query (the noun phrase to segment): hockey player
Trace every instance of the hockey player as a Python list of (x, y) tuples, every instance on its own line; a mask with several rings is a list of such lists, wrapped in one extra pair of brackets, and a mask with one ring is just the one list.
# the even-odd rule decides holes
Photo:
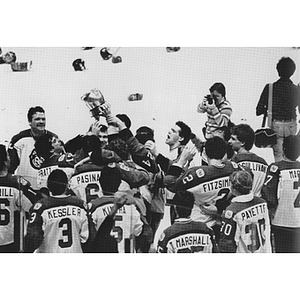
[(57, 143), (57, 139), (50, 134), (46, 133), (37, 139), (35, 143), (35, 149), (38, 156), (42, 157), (43, 161), (38, 171), (37, 178), (37, 186), (39, 190), (43, 188), (44, 192), (47, 185), (47, 181), (50, 174), (53, 170), (58, 169), (63, 169), (70, 179), (74, 171), (74, 166), (77, 161), (73, 155), (69, 153), (59, 154), (55, 152), (55, 143)]
[(61, 170), (55, 170), (48, 176), (47, 185), (50, 192), (50, 196), (40, 200), (30, 209), (30, 218), (25, 239), (25, 252), (50, 253), (82, 253), (82, 246), (87, 240), (89, 236), (87, 211), (84, 202), (76, 196), (67, 195), (66, 192), (68, 184), (68, 179), (65, 173)]
[[(118, 244), (118, 252), (123, 253), (134, 252), (134, 239), (142, 233), (143, 227), (143, 222), (141, 221), (140, 214), (134, 204), (135, 202), (131, 196), (131, 205), (128, 200), (124, 206), (120, 207), (114, 218), (115, 223), (113, 228), (111, 234), (116, 240)], [(118, 198), (120, 197), (128, 199), (130, 198), (126, 193), (117, 192), (121, 182), (121, 178), (120, 174), (116, 168), (105, 167), (102, 171), (100, 177), (100, 183), (102, 187), (104, 195), (102, 197), (92, 200), (89, 205), (89, 210), (91, 214), (97, 230), (99, 230), (102, 223), (111, 211)], [(95, 247), (99, 247), (96, 244)]]
[(183, 192), (177, 192), (173, 198), (172, 203), (175, 207), (176, 216), (174, 224), (164, 230), (159, 239), (157, 249), (157, 253), (211, 253), (216, 251), (216, 244), (214, 240), (213, 230), (206, 225), (206, 223), (193, 221), (190, 216), (194, 201), (194, 195), (190, 192), (185, 191)]
[(232, 149), (236, 152), (231, 160), (246, 168), (250, 168), (253, 174), (253, 180), (252, 191), (256, 197), (261, 197), (261, 191), (265, 178), (268, 165), (266, 161), (261, 157), (250, 151), (252, 149), (255, 137), (255, 134), (252, 128), (247, 124), (240, 124), (233, 127), (231, 137), (229, 143), (232, 147)]
[(255, 197), (251, 191), (252, 187), (252, 176), (245, 170), (233, 172), (230, 176), (230, 181), (231, 191), (234, 197), (231, 201), (231, 203), (222, 214), (222, 222), (219, 245), (220, 252), (241, 253), (271, 253), (270, 225), (268, 209), (266, 201), (259, 197)]
[[(93, 199), (100, 197), (103, 195), (101, 186), (99, 180), (103, 167), (108, 164), (104, 161), (101, 153), (104, 151), (115, 154), (115, 161), (109, 165), (116, 167), (120, 174), (123, 182), (129, 189), (137, 188), (149, 182), (150, 178), (148, 172), (142, 169), (137, 169), (134, 164), (128, 160), (129, 153), (125, 142), (119, 139), (115, 139), (109, 143), (109, 145), (103, 149), (98, 147), (83, 151), (87, 152), (94, 149), (90, 160), (86, 160), (83, 164), (76, 164), (75, 172), (71, 178), (70, 185), (71, 190), (79, 197), (88, 203)], [(82, 149), (86, 149), (85, 145)], [(119, 189), (122, 190), (122, 185)]]
[[(223, 160), (226, 154), (227, 148), (226, 142), (221, 137), (212, 137), (206, 141), (205, 148), (208, 159), (209, 165), (189, 168), (184, 173), (183, 167), (193, 156), (197, 152), (196, 147), (192, 144), (188, 144), (183, 151), (178, 162), (173, 164), (170, 168), (164, 179), (164, 182), (167, 188), (174, 192), (186, 190), (192, 192), (195, 198), (195, 202), (192, 212), (191, 219), (206, 222), (212, 227), (215, 223), (215, 219), (211, 217), (213, 216), (217, 217), (216, 210), (220, 216), (222, 212), (229, 204), (229, 202), (227, 198), (230, 191), (229, 180), (229, 175), (235, 171), (241, 169), (236, 163), (225, 160)], [(170, 200), (170, 204), (172, 204), (172, 200)]]
[(14, 173), (22, 176), (31, 183), (31, 187), (34, 189), (38, 189), (36, 180), (38, 171), (41, 165), (42, 160), (37, 154), (34, 146), (36, 139), (46, 133), (57, 138), (57, 135), (45, 129), (46, 123), (45, 111), (41, 106), (37, 106), (35, 107), (31, 107), (28, 111), (27, 116), (30, 128), (31, 129), (24, 130), (19, 133), (12, 138), (8, 150), (11, 161), (9, 172), (13, 174)]
[(7, 253), (23, 251), (23, 247), (22, 242), (25, 223), (22, 219), (24, 217), (23, 212), (28, 212), (32, 204), (34, 197), (38, 197), (35, 192), (31, 190), (28, 182), (19, 176), (14, 176), (8, 173), (9, 163), (9, 156), (4, 145), (0, 145), (0, 218), (0, 252), (7, 252)]
[(289, 136), (284, 138), (283, 145), (283, 160), (281, 161), (270, 164), (268, 168), (265, 182), (262, 191), (262, 197), (267, 201), (270, 212), (270, 218), (272, 226), (272, 233), (274, 234), (275, 252), (286, 253), (300, 253), (300, 194), (299, 190), (300, 184), (300, 162), (296, 160), (300, 154), (300, 138), (297, 136)]

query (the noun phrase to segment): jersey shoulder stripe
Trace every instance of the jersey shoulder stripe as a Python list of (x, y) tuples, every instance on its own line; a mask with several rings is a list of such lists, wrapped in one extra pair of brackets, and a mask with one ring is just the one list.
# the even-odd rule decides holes
[(78, 197), (70, 195), (62, 198), (53, 197), (53, 196), (46, 197), (40, 200), (33, 206), (33, 210), (43, 210), (50, 209), (55, 207), (64, 206), (76, 206), (80, 208), (85, 209), (85, 205), (84, 201), (79, 198)]

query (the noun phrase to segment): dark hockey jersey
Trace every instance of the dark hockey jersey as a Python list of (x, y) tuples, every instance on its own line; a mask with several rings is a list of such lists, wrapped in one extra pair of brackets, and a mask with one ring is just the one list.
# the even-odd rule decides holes
[(164, 230), (159, 239), (157, 247), (157, 252), (162, 253), (213, 253), (213, 248), (214, 242), (213, 231), (205, 223), (193, 221), (190, 219), (176, 219), (174, 224)]
[(220, 215), (229, 204), (227, 197), (230, 191), (229, 177), (232, 172), (242, 169), (234, 162), (225, 161), (219, 166), (212, 165), (188, 168), (189, 169), (181, 175), (182, 169), (177, 166), (171, 166), (164, 180), (166, 187), (173, 192), (185, 190), (193, 193), (195, 200), (194, 207), (192, 213), (192, 219), (206, 222), (205, 217), (206, 212), (202, 212), (204, 208), (210, 206), (211, 209), (214, 205)]

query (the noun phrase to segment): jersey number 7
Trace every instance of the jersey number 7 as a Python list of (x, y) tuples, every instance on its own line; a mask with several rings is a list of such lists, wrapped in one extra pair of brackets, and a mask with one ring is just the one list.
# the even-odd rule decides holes
[[(298, 192), (297, 196), (294, 202), (294, 208), (300, 208), (300, 192)], [(297, 189), (298, 190), (300, 186), (300, 177), (299, 177), (297, 182), (296, 180), (293, 184), (293, 189)]]

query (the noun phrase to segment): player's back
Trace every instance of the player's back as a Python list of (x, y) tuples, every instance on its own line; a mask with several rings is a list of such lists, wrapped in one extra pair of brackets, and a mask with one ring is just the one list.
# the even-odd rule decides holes
[[(128, 205), (124, 204), (118, 211), (115, 217), (115, 224), (110, 234), (115, 237), (118, 243), (118, 252), (121, 253), (134, 252), (134, 237), (140, 235), (142, 231), (143, 224), (140, 218), (140, 214), (137, 209), (135, 205)], [(104, 196), (97, 199), (92, 200), (89, 205), (89, 209), (96, 226), (97, 231), (104, 220), (109, 214), (114, 204), (115, 200), (113, 196)]]
[(235, 154), (232, 158), (231, 160), (235, 162), (244, 167), (248, 168), (252, 171), (253, 175), (253, 181), (252, 190), (255, 196), (260, 197), (261, 195), (261, 190), (265, 179), (268, 166), (267, 162), (261, 157), (255, 154), (256, 153), (245, 153)]
[(20, 213), (21, 205), (27, 212), (31, 206), (30, 201), (25, 197), (23, 195), (21, 191), (22, 189), (22, 185), (19, 177), (8, 174), (9, 175), (0, 178), (0, 238), (0, 246), (3, 246), (14, 243), (19, 242), (20, 234)]
[(72, 154), (68, 153), (64, 154), (55, 154), (52, 156), (47, 160), (42, 163), (37, 175), (37, 183), (38, 189), (40, 189), (44, 187), (47, 187), (47, 180), (51, 172), (57, 169), (61, 169), (62, 170), (67, 174), (68, 178), (72, 178), (71, 177), (74, 172), (74, 166), (76, 162)]
[(70, 180), (70, 187), (73, 192), (81, 199), (88, 203), (92, 200), (102, 196), (103, 195), (101, 186), (99, 181), (101, 173), (102, 167), (96, 165), (91, 163), (87, 163), (82, 165), (78, 167)]
[(205, 224), (201, 222), (192, 221), (191, 219), (176, 219), (174, 224), (169, 227), (162, 233), (158, 242), (158, 247), (157, 252), (164, 253), (211, 253), (213, 248), (213, 242), (212, 244), (213, 235), (213, 231)]
[(251, 199), (250, 197), (253, 197), (253, 194), (248, 194), (233, 198), (232, 202), (223, 213), (222, 218), (221, 236), (219, 244), (221, 252), (233, 252), (233, 248), (238, 253), (271, 253), (270, 230), (270, 225), (268, 209), (266, 201), (261, 198), (255, 197)]
[(88, 225), (87, 214), (84, 203), (82, 200), (74, 196), (67, 195), (65, 196), (48, 197), (37, 202), (31, 210), (31, 214), (27, 234), (33, 238), (39, 239), (43, 240), (36, 251), (37, 253), (82, 253), (81, 243), (86, 243), (89, 234), (88, 229)]
[(177, 187), (178, 190), (186, 190), (193, 193), (195, 197), (195, 202), (194, 207), (192, 213), (192, 219), (197, 220), (196, 214), (198, 214), (197, 209), (199, 209), (199, 206), (215, 205), (217, 208), (219, 213), (221, 213), (229, 203), (227, 200), (227, 196), (230, 191), (229, 175), (235, 171), (239, 170), (241, 168), (234, 162), (225, 161), (220, 165), (216, 166), (212, 165), (197, 167), (193, 167), (187, 170), (187, 172), (181, 178)]
[[(300, 186), (300, 162), (297, 161), (293, 162), (281, 161), (270, 166), (271, 170), (273, 166), (275, 172), (279, 172), (279, 180), (277, 190), (278, 200), (278, 204), (272, 224), (279, 226), (298, 228), (300, 227), (300, 194), (299, 190)], [(277, 166), (278, 170), (275, 170)]]

